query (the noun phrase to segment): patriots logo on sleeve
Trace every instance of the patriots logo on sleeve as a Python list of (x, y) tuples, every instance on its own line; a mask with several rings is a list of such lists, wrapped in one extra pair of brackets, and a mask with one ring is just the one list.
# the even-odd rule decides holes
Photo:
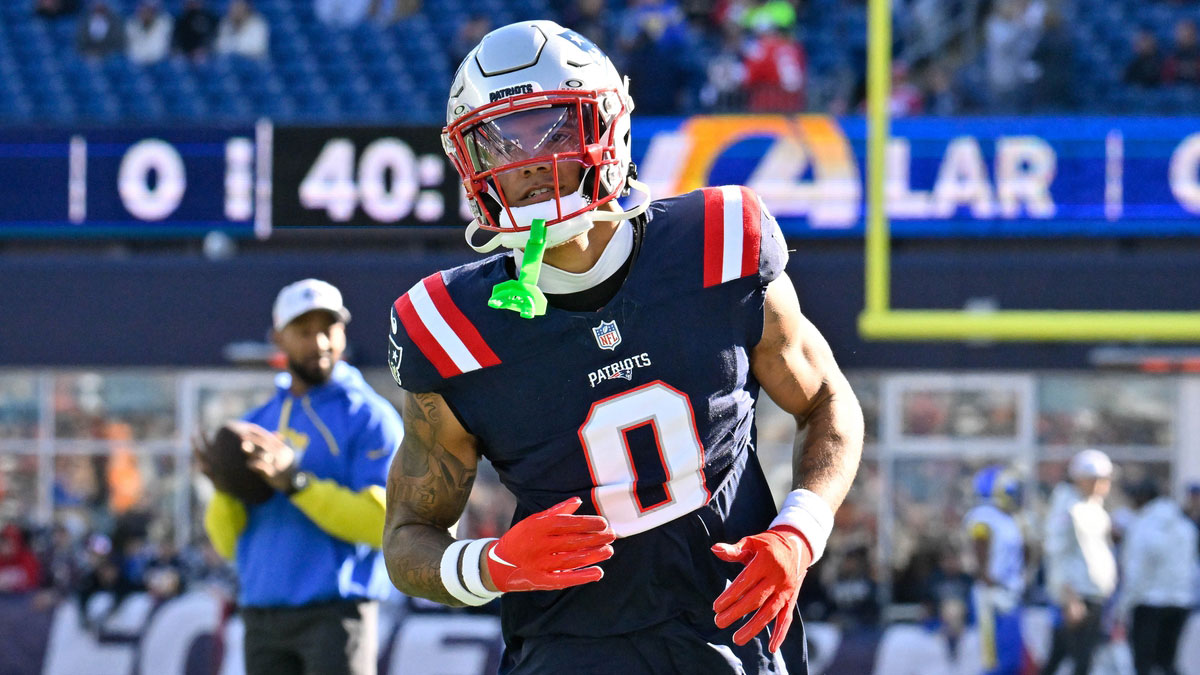
[(388, 365), (394, 380), (398, 386), (402, 386), (399, 368), (403, 353), (403, 348), (396, 344), (394, 337), (389, 336), (390, 349), (388, 355)]
[(400, 365), (403, 354), (403, 347), (397, 343), (396, 339), (399, 329), (397, 316), (394, 306), (390, 313), (390, 324), (391, 332), (388, 338), (389, 346), (387, 359), (390, 372), (396, 384), (401, 387)]

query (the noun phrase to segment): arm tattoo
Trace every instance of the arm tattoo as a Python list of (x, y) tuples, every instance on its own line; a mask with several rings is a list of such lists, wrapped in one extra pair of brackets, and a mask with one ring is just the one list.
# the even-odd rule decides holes
[(463, 448), (456, 455), (445, 443), (443, 405), (436, 394), (407, 394), (403, 406), (405, 437), (387, 477), (387, 517), (384, 540), (385, 561), (394, 584), (403, 592), (454, 605), (461, 604), (446, 592), (440, 578), (440, 561), (445, 548), (454, 541), (448, 530), (463, 512), (476, 475), (475, 463), (461, 459)]
[(448, 527), (460, 516), (476, 475), (475, 467), (468, 467), (444, 446), (439, 438), (441, 419), (434, 396), (429, 394), (415, 394), (408, 397), (404, 416), (406, 432), (400, 455), (400, 475), (396, 476), (393, 487), (397, 499), (408, 502), (408, 506), (431, 523)]

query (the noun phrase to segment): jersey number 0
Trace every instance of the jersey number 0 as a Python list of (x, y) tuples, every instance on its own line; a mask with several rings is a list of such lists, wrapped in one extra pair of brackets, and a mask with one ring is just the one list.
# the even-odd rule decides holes
[[(685, 394), (660, 381), (655, 381), (594, 403), (578, 433), (588, 464), (593, 485), (592, 496), (598, 513), (607, 518), (618, 537), (630, 536), (653, 528), (691, 512), (707, 503), (709, 496), (705, 483), (703, 447), (699, 439), (690, 402)], [(651, 487), (644, 478), (639, 484), (639, 469), (629, 442), (630, 434), (645, 426), (652, 433), (661, 467), (642, 466), (643, 475), (661, 472), (666, 477), (659, 487), (666, 497), (654, 503), (646, 504), (639, 495), (639, 488)]]

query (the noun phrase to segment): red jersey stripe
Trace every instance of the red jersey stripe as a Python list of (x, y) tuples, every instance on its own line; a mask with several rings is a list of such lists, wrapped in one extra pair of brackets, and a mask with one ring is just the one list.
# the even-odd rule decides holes
[(707, 188), (702, 191), (704, 200), (704, 242), (703, 265), (703, 284), (705, 288), (721, 284), (722, 279), (722, 265), (724, 241), (723, 233), (724, 223), (724, 198), (720, 188)]
[(759, 265), (761, 238), (761, 210), (758, 198), (748, 187), (740, 187), (742, 195), (743, 225), (744, 238), (742, 248), (741, 276), (745, 277), (757, 273)]
[(440, 375), (445, 379), (462, 373), (451, 357), (433, 336), (420, 318), (407, 293), (397, 300), (394, 305), (396, 312), (408, 335), (423, 354), (435, 367)]
[(491, 349), (476, 328), (454, 303), (448, 292), (440, 272), (427, 276), (422, 282), (439, 313), (479, 364), (481, 368), (498, 365), (501, 361)]

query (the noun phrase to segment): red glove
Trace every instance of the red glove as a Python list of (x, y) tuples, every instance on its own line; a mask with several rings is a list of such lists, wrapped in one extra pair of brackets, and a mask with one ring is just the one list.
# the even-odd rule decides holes
[(783, 641), (792, 621), (799, 590), (812, 559), (811, 548), (800, 533), (792, 528), (777, 526), (760, 534), (746, 537), (732, 545), (720, 543), (712, 546), (713, 553), (726, 562), (740, 562), (746, 567), (714, 603), (715, 623), (722, 630), (756, 609), (754, 616), (734, 634), (734, 643), (743, 645), (760, 632), (774, 618), (775, 622), (769, 645), (770, 652), (776, 652)]
[(603, 516), (573, 515), (582, 503), (581, 498), (573, 497), (550, 508), (521, 520), (497, 541), (486, 548), (487, 568), (493, 583), (499, 591), (555, 590), (601, 580), (604, 570), (594, 565), (611, 557), (615, 553), (611, 544), (617, 537)]

